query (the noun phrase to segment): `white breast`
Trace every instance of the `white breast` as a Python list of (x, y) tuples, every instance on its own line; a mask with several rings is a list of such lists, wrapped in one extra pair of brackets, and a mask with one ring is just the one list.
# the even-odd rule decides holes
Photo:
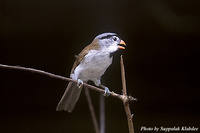
[(109, 66), (111, 65), (112, 61), (112, 56), (110, 59), (110, 53), (101, 51), (93, 50), (91, 50), (80, 63), (75, 69), (74, 74), (70, 76), (75, 80), (80, 79), (86, 82), (86, 81), (90, 80), (95, 81), (96, 79), (100, 79), (101, 77)]

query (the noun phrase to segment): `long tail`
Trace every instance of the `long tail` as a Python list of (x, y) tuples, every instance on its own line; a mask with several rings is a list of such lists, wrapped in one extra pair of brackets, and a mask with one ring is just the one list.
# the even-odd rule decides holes
[(74, 110), (75, 105), (77, 102), (79, 98), (82, 88), (78, 88), (76, 83), (72, 82), (69, 82), (69, 83), (62, 97), (57, 106), (56, 110), (59, 111), (66, 110), (64, 111), (72, 112), (73, 108)]

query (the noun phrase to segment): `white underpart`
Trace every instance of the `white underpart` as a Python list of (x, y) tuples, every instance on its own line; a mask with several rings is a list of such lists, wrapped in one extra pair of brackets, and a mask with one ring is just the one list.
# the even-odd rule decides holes
[(75, 80), (80, 79), (85, 82), (89, 81), (87, 80), (92, 80), (95, 84), (95, 85), (99, 86), (101, 84), (100, 81), (101, 76), (105, 73), (106, 69), (111, 65), (112, 61), (112, 56), (110, 59), (110, 51), (116, 51), (116, 48), (109, 48), (106, 50), (91, 50), (84, 58), (80, 63), (75, 69), (73, 74), (71, 74), (71, 78)]

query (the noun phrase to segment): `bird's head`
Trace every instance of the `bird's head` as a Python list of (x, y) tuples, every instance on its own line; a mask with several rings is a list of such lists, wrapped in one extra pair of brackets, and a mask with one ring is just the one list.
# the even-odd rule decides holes
[(98, 40), (99, 44), (101, 48), (101, 49), (106, 50), (111, 53), (112, 53), (118, 50), (119, 49), (125, 49), (126, 44), (125, 43), (120, 37), (121, 36), (119, 36), (115, 33), (103, 33), (95, 37), (96, 40)]

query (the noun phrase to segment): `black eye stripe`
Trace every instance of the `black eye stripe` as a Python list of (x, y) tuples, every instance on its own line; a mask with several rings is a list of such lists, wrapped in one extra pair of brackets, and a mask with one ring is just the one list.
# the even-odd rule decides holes
[(114, 35), (106, 35), (108, 36), (104, 36), (98, 39), (104, 39), (109, 38), (113, 36), (116, 36)]
[(120, 37), (116, 35), (106, 35), (108, 36), (104, 36), (98, 39), (106, 39), (110, 38), (114, 36), (118, 37), (120, 40)]

